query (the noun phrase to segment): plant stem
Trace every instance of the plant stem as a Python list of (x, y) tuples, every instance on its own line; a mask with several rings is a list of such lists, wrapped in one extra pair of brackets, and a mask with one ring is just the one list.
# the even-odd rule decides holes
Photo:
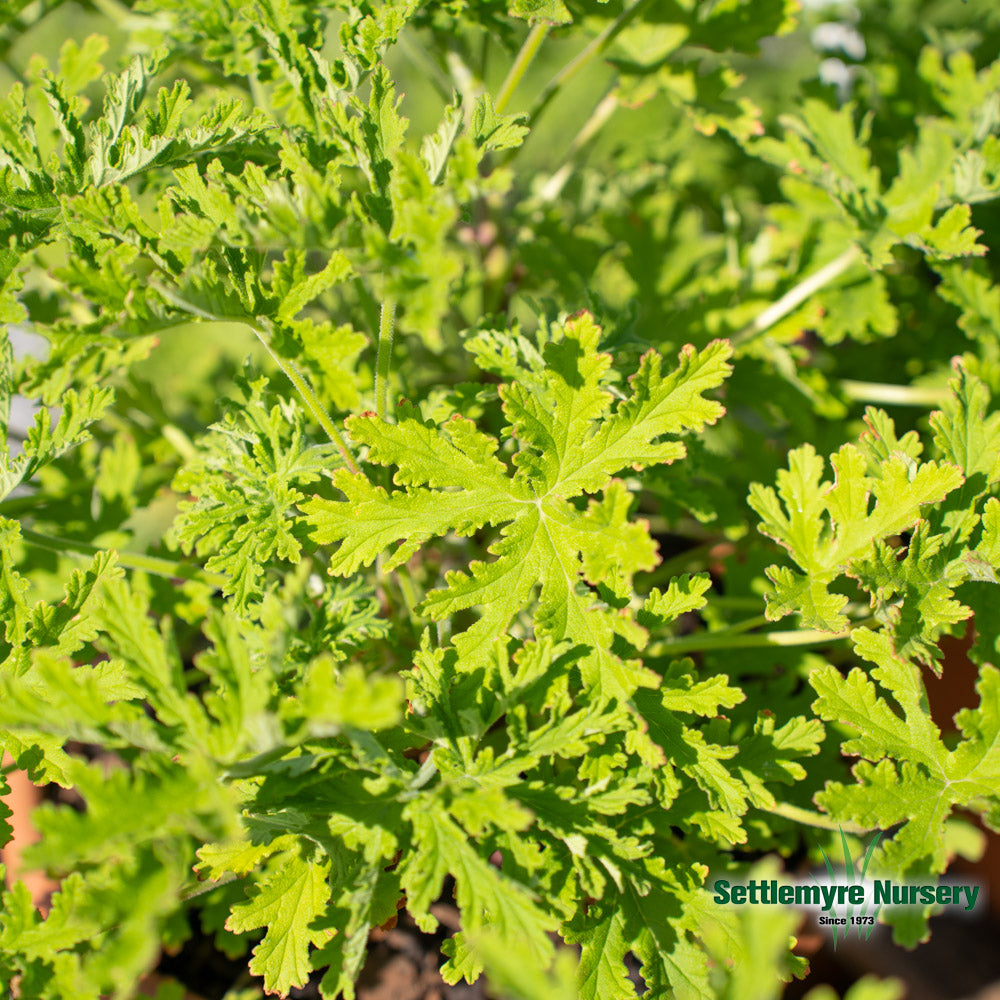
[(758, 596), (745, 596), (717, 595), (710, 592), (706, 595), (708, 606), (722, 610), (741, 610), (746, 609), (751, 610), (759, 608), (762, 602), (762, 598)]
[(218, 888), (231, 884), (236, 881), (246, 877), (246, 875), (239, 875), (230, 873), (217, 880), (202, 883), (198, 883), (181, 890), (180, 896), (180, 900), (185, 902)]
[(388, 395), (388, 384), (391, 365), (391, 357), (394, 331), (395, 303), (393, 299), (387, 297), (382, 303), (379, 323), (378, 346), (375, 380), (376, 413), (383, 422), (386, 418)]
[[(0, 515), (7, 517), (16, 517), (23, 512), (32, 512), (37, 511), (38, 507), (46, 502), (47, 498), (35, 493), (13, 497), (7, 497), (0, 501)], [(67, 493), (68, 497), (83, 491), (77, 490)]]
[(747, 634), (729, 629), (712, 633), (707, 632), (665, 640), (655, 645), (655, 655), (660, 658), (685, 654), (693, 652), (747, 648), (764, 648), (772, 646), (789, 647), (816, 645), (825, 645), (849, 638), (852, 628), (834, 632), (806, 629)]
[[(352, 473), (357, 475), (360, 471), (349, 450), (346, 441), (334, 423), (323, 405), (308, 382), (291, 360), (282, 358), (273, 350), (267, 337), (256, 326), (250, 326), (273, 360), (292, 383), (314, 417), (340, 452), (345, 464)], [(257, 319), (262, 323), (262, 318)]]
[(405, 564), (395, 569), (394, 578), (403, 599), (408, 619), (413, 621), (421, 617), (416, 610), (420, 602), (410, 574)]
[(148, 16), (139, 15), (118, 0), (92, 0), (93, 6), (111, 20), (117, 27), (126, 31), (134, 31), (141, 28), (150, 26), (150, 22), (155, 20)]
[(776, 802), (774, 806), (770, 808), (761, 807), (764, 811), (774, 814), (801, 824), (829, 830), (859, 835), (872, 832), (874, 828), (869, 828), (850, 822), (836, 822), (829, 816), (784, 802)]
[[(151, 282), (149, 286), (170, 304), (188, 314), (207, 321), (216, 322), (238, 323), (246, 326), (252, 331), (274, 362), (290, 381), (299, 394), (307, 408), (340, 452), (345, 464), (352, 473), (358, 474), (360, 470), (354, 460), (343, 437), (307, 380), (289, 359), (282, 358), (273, 350), (266, 332), (244, 316), (227, 317), (209, 312), (186, 300), (175, 292), (155, 282)], [(263, 317), (257, 317), (257, 323), (267, 327), (269, 321)]]
[(360, 305), (365, 314), (366, 319), (371, 329), (378, 325), (378, 315), (376, 303), (372, 295), (369, 291), (360, 277), (354, 277), (353, 282), (354, 286), (358, 294)]
[(949, 397), (949, 392), (946, 388), (924, 387), (860, 381), (845, 379), (840, 382), (841, 387), (847, 396), (856, 401), (901, 406), (927, 407), (941, 406)]
[(250, 758), (236, 762), (224, 768), (222, 776), (223, 780), (230, 780), (251, 777), (258, 775), (263, 767), (278, 761), (291, 752), (292, 747), (284, 744), (279, 744)]
[(603, 52), (624, 28), (640, 13), (642, 9), (650, 4), (652, 0), (638, 0), (626, 9), (553, 77), (540, 92), (530, 110), (528, 124), (532, 127), (551, 101), (564, 85), (570, 79), (588, 63)]
[(741, 345), (753, 339), (771, 327), (795, 309), (817, 291), (834, 280), (860, 258), (860, 249), (853, 245), (811, 275), (801, 281), (760, 314), (749, 324), (733, 336), (731, 340), (734, 345)]
[(514, 92), (547, 36), (551, 26), (545, 22), (539, 22), (532, 27), (513, 62), (501, 86), (496, 98), (494, 106), (497, 113), (502, 112), (509, 102)]
[(173, 424), (168, 423), (161, 426), (161, 432), (164, 438), (177, 452), (185, 462), (193, 461), (198, 455), (197, 449), (190, 439), (180, 428)]
[(461, 98), (462, 104), (466, 115), (471, 115), (476, 100), (482, 92), (482, 86), (477, 77), (462, 59), (458, 52), (451, 50), (446, 54), (446, 61), (455, 89)]
[(255, 107), (264, 111), (270, 114), (270, 106), (262, 84), (260, 80), (254, 72), (250, 72), (247, 76), (248, 89)]
[(430, 57), (422, 46), (416, 44), (410, 35), (406, 32), (402, 32), (397, 39), (397, 44), (413, 64), (418, 73), (429, 80), (435, 89), (445, 102), (450, 102), (452, 98), (452, 91), (451, 82), (438, 64)]
[(572, 160), (579, 151), (588, 144), (619, 107), (619, 102), (614, 92), (609, 92), (599, 103), (567, 148), (566, 153), (557, 169), (544, 185), (539, 195), (541, 202), (552, 202), (560, 195), (573, 170)]
[(770, 622), (765, 615), (757, 615), (729, 625), (725, 630), (728, 634), (735, 635), (744, 633), (766, 625)]
[(669, 583), (670, 579), (677, 575), (704, 570), (713, 548), (719, 543), (719, 539), (711, 539), (706, 541), (697, 543), (691, 547), (673, 556), (664, 559), (659, 566), (644, 578), (650, 585), (658, 585), (665, 582)]
[[(219, 590), (226, 582), (226, 578), (221, 575), (206, 572), (198, 567), (171, 560), (145, 554), (114, 550), (109, 550), (115, 552), (118, 562), (124, 567), (160, 576), (198, 581)], [(32, 545), (62, 554), (69, 553), (92, 556), (108, 550), (83, 542), (54, 536), (21, 527), (21, 535), (24, 541)]]

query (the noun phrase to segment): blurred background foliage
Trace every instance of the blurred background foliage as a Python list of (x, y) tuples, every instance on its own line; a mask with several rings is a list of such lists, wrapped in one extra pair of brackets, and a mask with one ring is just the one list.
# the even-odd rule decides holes
[[(496, 435), (504, 420), (475, 362), (475, 337), (497, 329), (541, 336), (556, 317), (587, 308), (601, 325), (622, 381), (649, 347), (666, 355), (725, 336), (737, 346), (735, 372), (723, 391), (728, 417), (689, 444), (689, 460), (645, 475), (639, 506), (660, 546), (661, 566), (639, 578), (643, 592), (683, 571), (711, 571), (715, 600), (683, 623), (683, 638), (707, 672), (729, 673), (749, 695), (731, 714), (733, 742), (751, 732), (759, 704), (779, 704), (781, 718), (808, 712), (813, 693), (802, 681), (818, 662), (848, 663), (846, 645), (705, 644), (705, 635), (763, 637), (764, 568), (776, 558), (745, 501), (751, 481), (772, 483), (789, 450), (809, 441), (824, 456), (860, 434), (865, 405), (884, 406), (903, 432), (927, 433), (929, 412), (945, 400), (954, 357), (1000, 393), (1000, 293), (992, 247), (1000, 222), (1000, 8), (986, 0), (864, 0), (842, 3), (549, 0), (541, 3), (468, 0), (396, 5), (222, 0), (13, 0), (0, 13), (0, 91), (22, 85), (40, 156), (70, 164), (47, 193), (53, 220), (26, 222), (7, 201), (4, 318), (13, 325), (20, 398), (58, 410), (68, 392), (113, 385), (118, 402), (90, 426), (91, 438), (49, 462), (0, 504), (30, 528), (31, 577), (40, 598), (58, 599), (75, 544), (168, 558), (224, 553), (229, 540), (189, 514), (206, 466), (233, 480), (228, 440), (250, 432), (292, 451), (289, 427), (320, 438), (315, 411), (270, 419), (271, 407), (294, 396), (283, 360), (302, 367), (332, 420), (375, 407), (379, 307), (397, 308), (388, 397), (415, 399), (429, 420), (462, 412)], [(74, 179), (67, 135), (45, 73), (56, 67), (81, 124), (108, 118), (103, 73), (122, 73), (138, 55), (145, 94), (186, 81), (192, 102), (184, 122), (215, 115), (213, 141), (180, 154), (180, 139), (132, 175), (119, 142), (101, 168), (123, 173), (104, 201)], [(406, 609), (409, 625), (390, 642), (368, 621), (370, 594), (315, 626), (317, 649), (350, 620), (359, 660), (405, 667), (426, 625), (404, 587), (427, 591), (457, 561), (450, 540), (380, 596), (383, 613)], [(321, 53), (335, 82), (395, 87), (373, 103), (379, 123), (375, 145), (394, 165), (388, 186), (365, 139), (317, 98), (322, 82), (302, 70), (308, 49)], [(234, 562), (213, 565), (265, 621), (277, 596), (307, 606), (309, 565), (292, 569), (289, 546), (255, 553), (260, 578), (238, 580)], [(151, 575), (153, 605), (179, 622), (177, 641), (186, 664), (200, 650), (210, 591), (193, 581), (176, 587)], [(847, 768), (834, 747), (788, 793), (804, 809), (828, 780), (846, 780)], [(798, 852), (797, 823), (773, 818), (758, 843)], [(177, 130), (168, 101), (146, 121), (146, 139)], [(953, 840), (967, 855), (981, 854), (985, 839), (969, 825), (956, 824)], [(352, 35), (359, 11), (379, 18), (380, 38)], [(239, 141), (227, 145), (225, 97), (238, 102)], [(249, 398), (258, 406), (257, 428), (232, 430)], [(3, 143), (6, 164), (23, 138), (8, 127)], [(302, 51), (272, 41), (290, 25)], [(282, 310), (294, 287), (304, 310)], [(250, 328), (264, 317), (270, 348)], [(271, 377), (269, 388), (252, 388), (256, 371)]]

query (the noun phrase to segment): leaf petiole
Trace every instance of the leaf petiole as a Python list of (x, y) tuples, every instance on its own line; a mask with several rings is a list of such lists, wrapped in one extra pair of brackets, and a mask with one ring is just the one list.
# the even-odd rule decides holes
[(950, 393), (946, 387), (938, 388), (930, 386), (914, 386), (843, 379), (840, 383), (841, 389), (850, 399), (860, 402), (897, 406), (930, 407), (940, 407), (948, 400)]
[(221, 589), (227, 581), (223, 575), (207, 572), (197, 567), (176, 561), (150, 555), (117, 550), (110, 550), (83, 542), (50, 535), (21, 527), (21, 537), (27, 544), (62, 554), (96, 555), (105, 551), (114, 551), (119, 564), (127, 568), (160, 576), (197, 581), (216, 589)]
[(773, 326), (819, 290), (833, 281), (848, 269), (861, 255), (860, 249), (853, 245), (815, 272), (799, 282), (761, 313), (749, 324), (732, 336), (731, 341), (734, 346), (740, 346), (752, 340)]
[[(360, 471), (349, 450), (345, 440), (307, 380), (290, 360), (280, 357), (274, 350), (266, 333), (246, 316), (223, 316), (209, 312), (186, 300), (175, 292), (156, 282), (151, 282), (150, 287), (160, 295), (167, 303), (188, 314), (207, 321), (237, 323), (247, 326), (255, 335), (275, 363), (292, 383), (310, 412), (340, 452), (345, 464), (352, 473), (356, 474)], [(266, 326), (269, 322), (263, 317), (257, 317), (257, 323)]]
[(748, 634), (737, 629), (727, 629), (716, 632), (702, 632), (692, 635), (663, 640), (650, 649), (656, 656), (671, 657), (696, 652), (747, 648), (790, 647), (832, 644), (850, 638), (852, 628), (834, 632), (810, 629), (790, 630)]
[(375, 382), (376, 410), (379, 419), (384, 421), (386, 417), (388, 397), (388, 384), (391, 367), (391, 359), (394, 334), (395, 302), (392, 298), (386, 298), (382, 303), (379, 323), (378, 342)]
[(514, 92), (547, 36), (551, 26), (546, 22), (539, 22), (532, 27), (513, 62), (498, 92), (494, 105), (495, 109), (498, 114), (502, 112), (509, 102)]
[(784, 802), (775, 802), (773, 807), (759, 807), (764, 811), (793, 821), (799, 824), (828, 830), (861, 835), (871, 832), (873, 828), (866, 827), (847, 821), (836, 821), (831, 817), (808, 809)]
[(580, 52), (561, 69), (552, 78), (539, 93), (529, 113), (528, 126), (533, 126), (555, 96), (568, 81), (595, 57), (599, 56), (643, 9), (650, 4), (652, 0), (638, 0), (627, 8)]
[(587, 146), (611, 117), (620, 105), (617, 95), (611, 90), (599, 103), (569, 145), (559, 166), (548, 179), (540, 191), (539, 198), (544, 203), (556, 201), (572, 174), (574, 166), (573, 159), (581, 150)]

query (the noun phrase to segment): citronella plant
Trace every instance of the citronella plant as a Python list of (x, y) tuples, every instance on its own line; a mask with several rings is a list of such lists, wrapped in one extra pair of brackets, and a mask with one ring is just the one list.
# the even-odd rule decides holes
[[(405, 913), (429, 935), (448, 899), (460, 926), (443, 944), (444, 981), (486, 979), (493, 996), (760, 1000), (804, 972), (794, 910), (738, 911), (713, 904), (710, 879), (789, 874), (852, 835), (882, 835), (871, 864), (899, 879), (941, 875), (1000, 823), (1000, 601), (1000, 416), (1000, 291), (987, 249), (1000, 225), (1000, 22), (992, 5), (859, 1), (853, 30), (865, 55), (843, 56), (837, 81), (809, 38), (821, 15), (791, 1), (405, 0), (90, 0), (17, 0), (0, 11), (1, 399), (7, 446), (0, 462), (0, 737), (8, 764), (45, 791), (26, 862), (56, 880), (51, 900), (11, 883), (0, 914), (0, 984), (13, 995), (47, 1000), (137, 997), (163, 954), (199, 933), (249, 968), (227, 997), (286, 995), (310, 982), (323, 998), (353, 997), (373, 932)], [(932, 719), (923, 677), (942, 668), (941, 639), (973, 629), (978, 692), (947, 731)], [(928, 934), (925, 911), (894, 914), (896, 937), (912, 946)], [(893, 998), (895, 986), (864, 981), (850, 996)]]

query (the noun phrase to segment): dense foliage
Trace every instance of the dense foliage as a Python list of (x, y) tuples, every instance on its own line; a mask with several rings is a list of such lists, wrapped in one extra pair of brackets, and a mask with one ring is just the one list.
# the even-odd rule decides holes
[[(2, 405), (33, 400), (32, 423), (0, 459), (0, 742), (36, 785), (72, 791), (36, 809), (30, 862), (60, 881), (44, 917), (21, 882), (3, 896), (0, 985), (32, 999), (132, 997), (160, 954), (202, 927), (281, 996), (320, 972), (322, 996), (352, 998), (371, 932), (404, 908), (428, 932), (443, 893), (459, 906), (462, 928), (445, 944), (447, 982), (487, 975), (497, 997), (774, 997), (806, 964), (793, 950), (796, 913), (715, 907), (707, 879), (777, 873), (839, 849), (840, 828), (864, 841), (883, 830), (873, 864), (896, 878), (935, 875), (985, 846), (980, 823), (1000, 829), (1000, 424), (1000, 290), (988, 251), (1000, 220), (1000, 8), (984, 0), (880, 0), (800, 10), (794, 0), (370, 0), (89, 0), (13, 0), (0, 13), (0, 133)], [(969, 633), (978, 694), (949, 727), (931, 718), (924, 678), (942, 668), (941, 638)], [(882, 913), (909, 946), (927, 935), (926, 912)], [(893, 997), (894, 986), (863, 983), (854, 998)]]

